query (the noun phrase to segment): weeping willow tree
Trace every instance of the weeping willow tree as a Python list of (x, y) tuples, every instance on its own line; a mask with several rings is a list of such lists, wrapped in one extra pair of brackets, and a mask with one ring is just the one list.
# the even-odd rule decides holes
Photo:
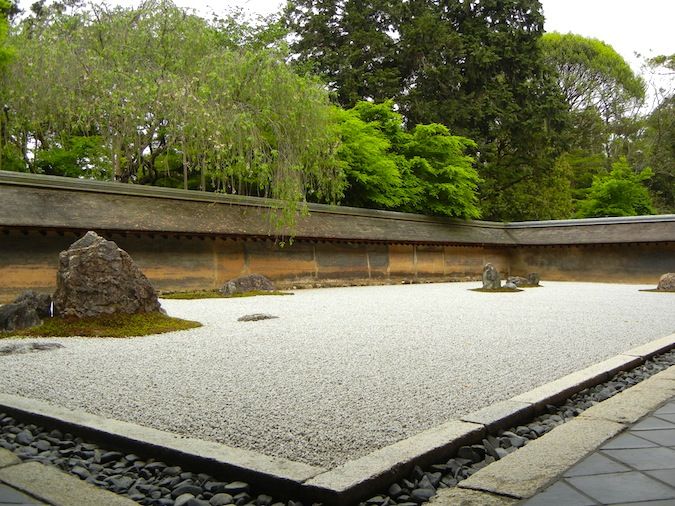
[[(235, 30), (232, 20), (210, 22), (178, 8), (169, 0), (149, 0), (132, 9), (93, 6), (86, 8), (40, 8), (14, 28), (9, 41), (16, 54), (4, 75), (0, 98), (7, 106), (7, 145), (2, 154), (5, 168), (42, 173), (171, 186), (270, 197), (284, 202), (283, 222), (291, 221), (300, 201), (336, 201), (345, 184), (332, 154), (337, 146), (328, 94), (318, 82), (295, 74), (284, 61), (284, 52), (269, 44), (251, 43), (250, 30)], [(239, 40), (245, 31), (249, 42)]]

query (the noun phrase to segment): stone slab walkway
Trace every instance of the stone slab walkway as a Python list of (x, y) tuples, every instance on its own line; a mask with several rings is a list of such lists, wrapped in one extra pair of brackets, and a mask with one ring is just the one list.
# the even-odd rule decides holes
[(0, 448), (0, 506), (76, 506), (133, 506), (138, 504), (131, 500), (85, 482), (76, 477), (49, 466), (44, 465), (37, 462), (23, 463), (12, 453), (7, 450)]
[(539, 494), (524, 502), (522, 506), (546, 506), (554, 504), (558, 506), (630, 505), (642, 504), (658, 506), (675, 505), (675, 396), (669, 402), (606, 443), (583, 460), (566, 471), (561, 479)]

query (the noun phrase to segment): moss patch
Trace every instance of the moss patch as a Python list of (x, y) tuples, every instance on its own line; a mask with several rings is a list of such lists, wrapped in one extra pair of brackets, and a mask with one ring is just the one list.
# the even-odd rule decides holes
[(174, 318), (158, 312), (152, 313), (103, 315), (98, 317), (80, 319), (76, 318), (52, 318), (45, 320), (42, 325), (17, 331), (0, 333), (0, 338), (17, 337), (70, 337), (74, 336), (93, 337), (113, 337), (118, 338), (149, 335), (196, 328), (202, 326), (198, 322)]
[(175, 292), (173, 292), (160, 295), (160, 298), (169, 299), (191, 300), (195, 299), (214, 298), (230, 298), (247, 297), (263, 295), (276, 295), (280, 296), (287, 295), (295, 295), (290, 292), (274, 291), (256, 290), (247, 292), (231, 294), (232, 295), (225, 295), (216, 290), (212, 290), (210, 291)]
[(501, 287), (503, 288), (495, 289), (491, 289), (479, 288), (469, 289), (469, 290), (478, 292), (489, 293), (513, 293), (520, 292), (524, 291), (524, 290), (516, 288), (517, 289), (505, 288)]
[(664, 293), (675, 293), (675, 291), (665, 290), (660, 290), (655, 288), (653, 289), (641, 289), (638, 291), (645, 292)]

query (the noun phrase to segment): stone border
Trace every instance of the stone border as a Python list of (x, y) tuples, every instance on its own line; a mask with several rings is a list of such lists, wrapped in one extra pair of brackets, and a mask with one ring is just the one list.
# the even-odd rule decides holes
[[(547, 404), (554, 404), (584, 389), (606, 381), (617, 372), (633, 368), (653, 356), (675, 347), (675, 334), (671, 334), (566, 376), (508, 400), (497, 403), (425, 431), (330, 470), (207, 441), (183, 437), (170, 433), (54, 406), (35, 400), (0, 393), (0, 409), (21, 417), (79, 432), (123, 448), (136, 449), (197, 468), (208, 469), (211, 474), (225, 473), (281, 495), (332, 505), (350, 504), (369, 497), (406, 475), (417, 465), (422, 467), (447, 458), (461, 446), (480, 440), (486, 433), (511, 426), (542, 412)], [(553, 448), (537, 442), (541, 440), (550, 441), (565, 437), (566, 445), (556, 445), (566, 455), (559, 462), (571, 465), (584, 456), (591, 448), (615, 434), (650, 410), (656, 401), (649, 391), (655, 388), (657, 401), (666, 393), (671, 396), (675, 393), (675, 369), (671, 368), (586, 411), (577, 419), (562, 425), (550, 432), (556, 436), (539, 438), (519, 452), (515, 452), (461, 482), (460, 487), (515, 498), (521, 498), (542, 488), (554, 478), (550, 473), (543, 475), (540, 481), (528, 488), (514, 484), (504, 489), (486, 485), (481, 480), (513, 465), (520, 459), (533, 458), (538, 470), (544, 467), (537, 452), (551, 452)]]
[(23, 463), (10, 451), (0, 448), (0, 484), (6, 484), (37, 499), (35, 503), (39, 500), (54, 506), (69, 506), (75, 504), (79, 506), (134, 506), (138, 504), (127, 498), (85, 482), (74, 476), (59, 470), (54, 467), (44, 465), (37, 462)]
[[(521, 500), (531, 498), (554, 482), (568, 469), (592, 452), (606, 441), (619, 433), (675, 396), (675, 365), (586, 410), (577, 418), (561, 425), (517, 451), (484, 468), (458, 484), (459, 488)], [(438, 500), (432, 504), (454, 504), (446, 500), (444, 491), (440, 491)]]

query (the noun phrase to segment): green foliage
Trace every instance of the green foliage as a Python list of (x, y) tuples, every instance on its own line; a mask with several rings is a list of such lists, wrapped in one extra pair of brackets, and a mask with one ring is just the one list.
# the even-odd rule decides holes
[(675, 95), (671, 95), (660, 104), (646, 119), (646, 126), (644, 134), (644, 143), (646, 160), (654, 173), (648, 184), (663, 212), (675, 213)]
[(625, 158), (613, 163), (611, 173), (595, 177), (586, 199), (580, 202), (577, 217), (582, 218), (612, 216), (632, 216), (654, 214), (655, 212), (648, 190), (643, 183), (653, 176), (651, 169), (645, 169), (637, 173), (632, 170)]
[(8, 0), (0, 0), (0, 69), (2, 69), (9, 61), (13, 54), (13, 52), (11, 48), (7, 46), (6, 41), (9, 30), (9, 23), (8, 19), (9, 13), (12, 7), (12, 3)]
[[(656, 105), (640, 126), (640, 137), (636, 147), (633, 151), (631, 161), (636, 164), (645, 165), (652, 168), (654, 175), (647, 183), (655, 198), (655, 202), (661, 213), (675, 213), (675, 87), (675, 82), (672, 78), (675, 74), (675, 54), (671, 55), (662, 55), (649, 59), (645, 70), (653, 76), (658, 76), (658, 81), (653, 83), (653, 89), (655, 93)], [(666, 77), (670, 77), (670, 86), (667, 85)]]
[(395, 158), (391, 152), (391, 142), (380, 129), (378, 123), (363, 121), (356, 109), (345, 110), (337, 109), (340, 144), (335, 155), (346, 176), (347, 184), (342, 204), (358, 207), (372, 207), (384, 209), (395, 209), (401, 205), (403, 197), (401, 189), (401, 174)]
[(422, 125), (418, 124), (407, 137), (401, 147), (401, 152), (405, 159), (405, 188), (412, 198), (402, 206), (404, 210), (426, 214), (452, 216), (466, 218), (479, 218), (480, 213), (476, 191), (481, 180), (473, 166), (475, 159), (465, 153), (470, 150), (475, 150), (476, 144), (469, 139), (451, 135), (446, 126), (439, 124)]
[(218, 19), (211, 23), (178, 8), (169, 0), (150, 0), (133, 9), (93, 4), (89, 8), (39, 5), (18, 27), (10, 42), (17, 52), (0, 89), (0, 99), (10, 107), (6, 120), (8, 143), (16, 147), (27, 170), (82, 177), (113, 178), (122, 182), (156, 183), (226, 192), (271, 197), (286, 203), (276, 215), (281, 224), (292, 222), (298, 205), (306, 199), (334, 201), (340, 193), (343, 179), (331, 156), (335, 145), (332, 108), (327, 93), (318, 81), (297, 75), (285, 62), (278, 28), (266, 30), (240, 26), (240, 32), (231, 31), (237, 19)]
[(476, 192), (480, 180), (473, 166), (474, 158), (466, 153), (476, 147), (470, 139), (451, 135), (446, 127), (438, 124), (418, 125), (409, 132), (404, 129), (402, 116), (394, 111), (392, 101), (382, 103), (360, 102), (352, 109), (339, 112), (340, 119), (339, 128), (341, 144), (336, 153), (337, 159), (344, 168), (347, 179), (347, 186), (342, 202), (347, 205), (381, 208), (426, 214), (474, 218), (479, 216)]
[(285, 20), (289, 30), (301, 36), (295, 40), (292, 48), (302, 68), (313, 71), (324, 79), (335, 93), (338, 103), (344, 107), (352, 107), (360, 100), (367, 99), (381, 101), (394, 97), (399, 90), (399, 75), (396, 59), (397, 48), (393, 33), (398, 2), (391, 0), (291, 0), (285, 10)]
[(542, 36), (540, 44), (547, 61), (556, 68), (560, 87), (571, 110), (582, 111), (590, 108), (597, 110), (605, 121), (622, 116), (628, 108), (640, 103), (645, 96), (645, 82), (634, 73), (626, 61), (609, 45), (599, 40), (570, 33), (564, 34), (553, 32)]
[[(398, 2), (387, 0), (356, 1), (296, 0), (287, 11), (289, 27), (296, 37), (293, 47), (303, 68), (312, 68), (327, 80), (335, 91), (340, 105), (351, 106), (358, 100), (393, 98), (398, 105), (408, 127), (412, 129), (415, 125), (436, 123), (446, 126), (451, 132), (475, 140), (479, 172), (484, 181), (481, 186), (483, 214), (489, 218), (504, 218), (498, 200), (503, 191), (524, 181), (545, 178), (561, 150), (557, 139), (566, 121), (566, 108), (555, 82), (544, 69), (537, 42), (543, 30), (541, 6), (537, 0), (473, 0), (444, 2), (421, 0)], [(413, 208), (434, 208), (428, 202)], [(417, 165), (415, 170), (428, 171), (423, 165)]]
[(551, 170), (544, 174), (540, 173), (533, 173), (532, 177), (524, 178), (519, 182), (504, 189), (493, 200), (494, 212), (500, 216), (505, 221), (518, 221), (526, 217), (531, 220), (553, 220), (570, 218), (573, 213), (573, 199), (574, 191), (571, 184), (573, 169), (565, 157), (560, 157), (554, 164)]
[(0, 333), (0, 338), (15, 337), (19, 336), (34, 337), (42, 336), (47, 337), (110, 337), (119, 338), (149, 335), (190, 329), (200, 327), (201, 323), (171, 317), (159, 312), (151, 313), (102, 315), (97, 317), (84, 318), (80, 319), (74, 318), (48, 318), (39, 326), (8, 333)]

